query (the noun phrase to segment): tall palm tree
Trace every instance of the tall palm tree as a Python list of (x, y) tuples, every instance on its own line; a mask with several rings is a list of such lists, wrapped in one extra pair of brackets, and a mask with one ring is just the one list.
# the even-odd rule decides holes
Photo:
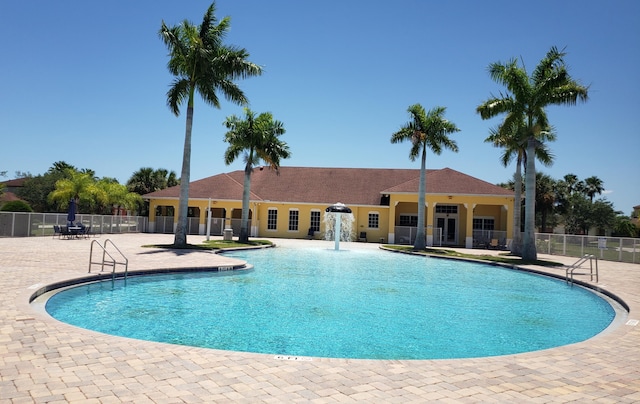
[(418, 194), (418, 217), (416, 237), (414, 244), (414, 250), (422, 250), (426, 247), (425, 226), (425, 204), (426, 182), (426, 153), (428, 149), (437, 155), (441, 154), (443, 148), (447, 148), (455, 152), (459, 151), (456, 143), (447, 136), (459, 131), (455, 124), (444, 119), (445, 107), (438, 106), (426, 112), (420, 104), (414, 104), (407, 109), (412, 119), (400, 128), (400, 130), (392, 135), (391, 140), (393, 144), (409, 140), (412, 144), (409, 156), (412, 162), (421, 154), (420, 178)]
[(262, 113), (256, 117), (255, 113), (246, 107), (244, 119), (233, 115), (227, 118), (224, 124), (228, 130), (225, 136), (225, 142), (230, 143), (224, 155), (225, 163), (229, 165), (244, 152), (245, 165), (241, 223), (239, 242), (247, 242), (249, 233), (249, 212), (251, 175), (253, 168), (262, 161), (272, 169), (278, 171), (281, 159), (290, 157), (289, 146), (278, 138), (286, 132), (281, 121), (274, 120), (271, 113)]
[(589, 198), (592, 203), (595, 195), (601, 195), (604, 190), (604, 186), (602, 180), (595, 176), (591, 176), (584, 180), (585, 188), (585, 193)]
[[(514, 121), (509, 124), (504, 124), (500, 125), (496, 128), (491, 128), (489, 136), (485, 140), (485, 141), (503, 149), (500, 159), (501, 163), (506, 167), (510, 164), (514, 157), (516, 158), (516, 170), (514, 174), (514, 200), (513, 223), (513, 239), (510, 248), (513, 255), (521, 255), (522, 247), (521, 217), (522, 195), (522, 166), (526, 163), (527, 157), (526, 152), (527, 140), (525, 127), (522, 122), (518, 122)], [(553, 157), (544, 141), (555, 141), (555, 133), (550, 129), (539, 132), (539, 137), (535, 151), (535, 156), (540, 162), (546, 166), (552, 165), (553, 161)]]
[(226, 17), (218, 22), (215, 16), (215, 3), (212, 3), (206, 12), (200, 26), (196, 26), (185, 20), (181, 24), (168, 28), (163, 21), (159, 34), (169, 51), (170, 58), (167, 69), (176, 77), (167, 94), (167, 105), (177, 117), (180, 112), (180, 105), (186, 101), (187, 105), (186, 127), (180, 183), (178, 218), (174, 241), (174, 245), (187, 245), (187, 215), (189, 192), (191, 152), (191, 137), (193, 118), (195, 93), (198, 92), (207, 104), (220, 108), (220, 101), (216, 92), (220, 91), (226, 99), (237, 104), (245, 105), (249, 102), (241, 90), (233, 81), (237, 79), (260, 75), (262, 71), (261, 67), (248, 61), (249, 54), (245, 49), (224, 45), (223, 40), (230, 27), (230, 18)]
[[(512, 59), (505, 64), (497, 62), (490, 65), (488, 70), (492, 79), (506, 87), (508, 92), (499, 96), (492, 96), (476, 109), (483, 119), (487, 119), (506, 113), (503, 124), (508, 125), (519, 122), (524, 124), (527, 141), (527, 153), (530, 157), (534, 155), (540, 132), (550, 127), (545, 109), (550, 105), (574, 105), (579, 101), (586, 101), (588, 97), (588, 88), (580, 84), (569, 75), (564, 59), (565, 53), (553, 46), (538, 64), (530, 78), (525, 68), (518, 65), (517, 59)], [(522, 259), (535, 260), (537, 256), (535, 244), (535, 185), (536, 171), (534, 158), (529, 158), (526, 163), (525, 180), (525, 228), (523, 242)]]

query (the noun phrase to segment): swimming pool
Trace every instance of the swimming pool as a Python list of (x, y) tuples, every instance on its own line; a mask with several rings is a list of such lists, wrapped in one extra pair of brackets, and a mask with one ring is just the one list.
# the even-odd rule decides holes
[(483, 264), (411, 256), (379, 251), (276, 248), (227, 254), (245, 260), (254, 265), (254, 271), (185, 273), (129, 277), (126, 287), (122, 281), (85, 284), (56, 293), (46, 302), (46, 310), (55, 318), (80, 327), (111, 334), (140, 339), (228, 350), (295, 356), (376, 359), (421, 359), (464, 358), (510, 354), (538, 350), (583, 341), (604, 330), (616, 316), (613, 308), (604, 299), (582, 288), (567, 286), (563, 281)]

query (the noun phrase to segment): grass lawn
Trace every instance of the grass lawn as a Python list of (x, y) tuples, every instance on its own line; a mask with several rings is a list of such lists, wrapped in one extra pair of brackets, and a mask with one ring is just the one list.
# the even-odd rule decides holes
[[(488, 254), (484, 255), (467, 254), (451, 250), (427, 248), (421, 251), (413, 251), (413, 246), (399, 245), (384, 245), (385, 248), (401, 252), (410, 252), (416, 254), (437, 256), (442, 257), (472, 259), (514, 265), (527, 265), (531, 264), (536, 265), (550, 267), (562, 266), (563, 264), (557, 262), (542, 260), (529, 261), (523, 260), (519, 257), (506, 252), (497, 256)], [(272, 245), (272, 242), (265, 240), (251, 240), (247, 243), (241, 243), (237, 241), (210, 240), (199, 244), (188, 244), (184, 246), (177, 246), (173, 244), (166, 244), (144, 245), (143, 247), (155, 248), (178, 249), (215, 250), (247, 248)]]
[(208, 250), (237, 249), (272, 245), (271, 241), (263, 240), (252, 240), (247, 243), (241, 243), (234, 240), (230, 241), (218, 240), (208, 240), (210, 241), (205, 241), (201, 244), (188, 244), (184, 246), (177, 246), (173, 244), (166, 244), (146, 245), (142, 246), (145, 247), (175, 249), (185, 249)]
[(486, 261), (516, 265), (535, 265), (549, 267), (563, 266), (563, 264), (557, 262), (542, 260), (524, 260), (517, 256), (511, 255), (508, 251), (497, 256), (488, 254), (484, 255), (468, 254), (458, 252), (452, 250), (427, 248), (421, 251), (413, 251), (413, 246), (385, 245), (385, 248), (402, 252), (409, 252), (418, 254), (454, 258), (461, 258)]

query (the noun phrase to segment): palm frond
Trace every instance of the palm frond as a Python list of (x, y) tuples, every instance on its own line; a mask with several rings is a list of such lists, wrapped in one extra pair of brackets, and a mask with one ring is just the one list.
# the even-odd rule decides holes
[(182, 78), (176, 78), (167, 93), (167, 104), (170, 109), (174, 114), (174, 115), (179, 116), (180, 112), (180, 106), (189, 96), (190, 87), (190, 83), (186, 79)]

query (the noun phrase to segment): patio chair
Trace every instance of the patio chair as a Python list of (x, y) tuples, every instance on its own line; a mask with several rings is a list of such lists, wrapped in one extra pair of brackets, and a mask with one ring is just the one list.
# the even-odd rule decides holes
[(363, 242), (361, 241), (366, 242), (367, 242), (367, 237), (366, 232), (360, 232), (360, 234), (358, 240), (358, 241)]
[(499, 243), (498, 239), (491, 239), (491, 240), (488, 246), (489, 249), (499, 249)]
[(61, 229), (59, 225), (54, 225), (53, 228), (54, 234), (53, 232), (53, 237), (54, 239), (57, 235), (59, 239), (61, 236)]
[(67, 226), (61, 226), (60, 229), (60, 237), (71, 238), (73, 235), (71, 231), (69, 230)]

